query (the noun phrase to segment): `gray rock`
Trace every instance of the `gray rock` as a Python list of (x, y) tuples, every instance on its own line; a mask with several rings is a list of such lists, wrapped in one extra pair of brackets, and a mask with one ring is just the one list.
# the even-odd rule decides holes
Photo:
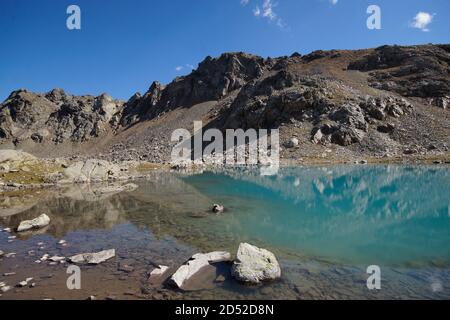
[(63, 179), (60, 180), (59, 183), (83, 183), (98, 182), (107, 181), (113, 178), (119, 179), (119, 178), (124, 176), (119, 166), (104, 160), (93, 159), (89, 159), (89, 160), (77, 162), (71, 165), (63, 171)]
[(184, 282), (188, 280), (199, 272), (203, 268), (213, 263), (231, 261), (231, 255), (227, 252), (218, 251), (205, 254), (196, 254), (188, 261), (177, 270), (172, 276), (169, 281), (173, 284), (179, 288), (182, 288)]
[(168, 271), (169, 267), (167, 266), (159, 265), (158, 268), (156, 268), (150, 272), (150, 277), (158, 277), (163, 275), (164, 273)]
[(224, 212), (224, 206), (219, 204), (214, 204), (212, 208), (212, 212), (216, 213), (220, 213)]
[(57, 256), (53, 256), (47, 259), (53, 262), (58, 262), (65, 261), (66, 258), (65, 257)]
[(0, 289), (3, 293), (4, 293), (12, 289), (12, 287), (10, 286), (4, 285), (6, 286), (2, 286)]
[(36, 229), (41, 228), (47, 226), (50, 222), (50, 218), (45, 214), (43, 214), (38, 217), (32, 220), (28, 220), (24, 221), (21, 222), (17, 229), (18, 232), (27, 231), (32, 229)]
[(69, 259), (72, 263), (81, 264), (98, 264), (108, 260), (114, 257), (115, 257), (115, 249), (111, 249), (95, 253), (85, 253), (76, 255), (69, 258)]
[(312, 142), (316, 144), (320, 143), (322, 141), (323, 135), (323, 134), (320, 128), (317, 128), (315, 131), (315, 133), (313, 133), (312, 138)]
[(275, 280), (281, 276), (281, 270), (277, 260), (274, 255), (274, 254), (267, 250), (256, 247), (247, 243), (241, 243), (238, 248), (237, 257), (233, 264), (232, 271), (232, 276), (239, 281), (252, 284), (257, 284), (263, 281)]
[(0, 163), (11, 162), (23, 162), (27, 161), (34, 160), (37, 158), (28, 153), (17, 150), (0, 150)]
[(298, 146), (299, 142), (297, 138), (292, 138), (284, 145), (288, 148), (294, 148)]

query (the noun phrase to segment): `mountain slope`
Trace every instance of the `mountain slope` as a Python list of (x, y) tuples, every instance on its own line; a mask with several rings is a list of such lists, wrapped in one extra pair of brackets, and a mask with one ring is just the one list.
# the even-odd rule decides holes
[(115, 100), (105, 94), (98, 97), (69, 95), (60, 90), (54, 90), (46, 94), (37, 94), (21, 90), (13, 92), (7, 100), (0, 105), (0, 148), (18, 148), (43, 156), (93, 155), (120, 160), (137, 159), (160, 162), (169, 161), (172, 144), (169, 140), (172, 131), (178, 128), (192, 129), (193, 120), (202, 120), (206, 127), (225, 128), (279, 128), (283, 144), (295, 137), (299, 142), (299, 146), (282, 150), (282, 158), (297, 160), (304, 158), (351, 159), (358, 157), (388, 157), (407, 154), (446, 154), (450, 138), (450, 115), (448, 109), (450, 98), (450, 45), (402, 46), (385, 46), (374, 49), (350, 51), (345, 50), (319, 51), (303, 56), (296, 53), (289, 57), (265, 58), (243, 53), (226, 53), (217, 58), (208, 57), (189, 75), (177, 78), (166, 86), (155, 81), (144, 95), (136, 94), (126, 102)]

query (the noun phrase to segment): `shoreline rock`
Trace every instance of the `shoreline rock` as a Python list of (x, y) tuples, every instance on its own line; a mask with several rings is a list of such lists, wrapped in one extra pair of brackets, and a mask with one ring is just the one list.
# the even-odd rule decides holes
[(240, 243), (237, 253), (237, 257), (232, 266), (232, 276), (238, 281), (251, 284), (258, 284), (265, 281), (275, 280), (281, 277), (281, 270), (277, 260), (274, 254), (266, 249), (262, 249), (247, 243)]
[(115, 249), (108, 249), (110, 250), (105, 250), (95, 253), (84, 253), (73, 256), (69, 258), (69, 261), (76, 264), (99, 264), (108, 260), (114, 257), (115, 257)]
[(32, 220), (26, 220), (21, 222), (17, 228), (17, 232), (21, 232), (30, 230), (42, 228), (50, 224), (50, 218), (45, 214), (43, 214), (38, 217)]
[(194, 276), (203, 268), (211, 264), (216, 263), (223, 262), (227, 262), (231, 261), (231, 255), (229, 252), (221, 251), (216, 251), (205, 254), (199, 253), (194, 255), (171, 276), (168, 282), (181, 289), (182, 289), (184, 283), (188, 280)]

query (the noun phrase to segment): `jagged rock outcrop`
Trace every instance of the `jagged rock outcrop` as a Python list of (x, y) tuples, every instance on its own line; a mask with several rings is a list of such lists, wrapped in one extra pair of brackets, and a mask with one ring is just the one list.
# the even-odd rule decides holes
[(369, 82), (374, 88), (396, 92), (404, 96), (410, 96), (427, 98), (432, 97), (442, 97), (447, 95), (450, 91), (450, 79), (449, 75), (450, 53), (447, 45), (435, 46), (430, 45), (426, 46), (413, 46), (409, 47), (395, 46), (382, 46), (360, 59), (349, 64), (349, 70), (371, 71)]
[(12, 140), (16, 144), (27, 140), (31, 140), (36, 143), (50, 142), (56, 144), (68, 142), (83, 142), (99, 136), (115, 127), (120, 119), (123, 102), (118, 101), (105, 94), (97, 97), (89, 96), (74, 96), (66, 93), (60, 89), (55, 89), (45, 94), (39, 94), (22, 90), (14, 91), (0, 107), (0, 138)]
[(219, 100), (224, 97), (229, 93), (242, 87), (249, 81), (257, 78), (262, 75), (265, 67), (265, 63), (264, 59), (260, 57), (239, 52), (240, 53), (226, 53), (217, 58), (207, 57), (204, 61), (200, 63), (197, 69), (187, 76), (179, 77), (166, 86), (161, 85), (158, 81), (153, 83), (147, 93), (143, 96), (136, 94), (128, 101), (122, 121), (122, 125), (129, 125), (137, 122), (143, 119), (151, 119), (163, 113), (178, 107), (188, 107), (202, 102)]

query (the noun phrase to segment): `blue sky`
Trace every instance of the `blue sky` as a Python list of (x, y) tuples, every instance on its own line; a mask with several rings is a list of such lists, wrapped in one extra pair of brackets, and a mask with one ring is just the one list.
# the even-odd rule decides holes
[[(349, 49), (375, 47), (384, 44), (450, 43), (450, 0), (267, 0), (90, 0), (0, 0), (0, 101), (4, 100), (13, 89), (24, 88), (39, 92), (45, 92), (57, 86), (75, 94), (99, 94), (105, 91), (117, 98), (128, 99), (135, 91), (145, 92), (154, 79), (166, 83), (178, 75), (189, 73), (191, 66), (195, 66), (208, 55), (215, 56), (228, 51), (243, 51), (264, 56), (275, 56), (288, 55), (296, 51), (303, 54), (318, 49)], [(369, 30), (366, 26), (367, 15), (366, 10), (372, 3), (382, 8), (382, 30)], [(81, 7), (81, 30), (68, 30), (66, 26), (66, 9), (71, 3)], [(429, 14), (420, 16), (413, 28), (414, 19), (419, 12)]]

